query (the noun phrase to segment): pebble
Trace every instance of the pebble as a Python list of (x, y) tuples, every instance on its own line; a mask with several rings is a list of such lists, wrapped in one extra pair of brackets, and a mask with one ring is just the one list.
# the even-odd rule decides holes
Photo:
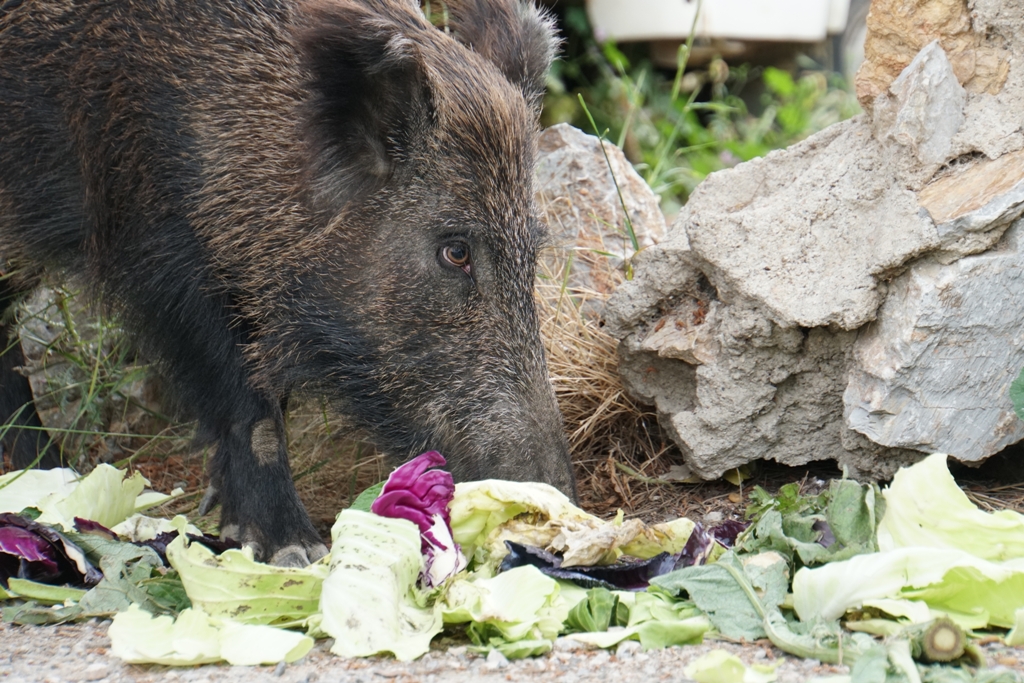
[(575, 652), (590, 649), (590, 646), (582, 642), (572, 638), (560, 637), (555, 640), (553, 646), (553, 650), (560, 653), (569, 652)]
[(111, 667), (102, 663), (96, 662), (86, 667), (80, 680), (85, 681), (97, 681), (107, 678), (111, 673)]
[(724, 515), (721, 511), (715, 510), (716, 511), (711, 511), (705, 514), (703, 518), (705, 525), (713, 525), (722, 523), (724, 519)]
[(489, 670), (497, 670), (506, 668), (509, 664), (509, 660), (497, 649), (493, 649), (487, 654), (485, 666)]
[(620, 642), (616, 648), (616, 656), (620, 659), (632, 658), (641, 651), (641, 646), (640, 642), (633, 640), (627, 640)]

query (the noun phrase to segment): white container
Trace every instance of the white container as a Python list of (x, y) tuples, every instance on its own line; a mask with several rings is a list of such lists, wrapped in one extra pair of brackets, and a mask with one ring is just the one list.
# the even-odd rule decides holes
[[(850, 0), (703, 0), (695, 34), (699, 37), (765, 41), (817, 42), (825, 39), (827, 35), (841, 33), (845, 28)], [(684, 39), (689, 36), (698, 7), (697, 0), (587, 0), (587, 11), (598, 38), (625, 42), (655, 40)]]

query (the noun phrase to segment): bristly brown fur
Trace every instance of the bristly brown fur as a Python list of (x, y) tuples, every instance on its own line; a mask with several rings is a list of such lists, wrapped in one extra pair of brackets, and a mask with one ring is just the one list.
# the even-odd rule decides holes
[[(292, 391), (325, 396), (397, 460), (430, 448), (443, 451), (458, 478), (498, 477), (547, 481), (571, 493), (574, 488), (561, 421), (549, 382), (532, 293), (537, 248), (543, 236), (532, 201), (532, 176), (537, 109), (555, 42), (545, 14), (516, 0), (465, 1), (451, 6), (453, 37), (435, 28), (406, 0), (131, 0), (85, 3), (62, 0), (0, 1), (0, 253), (5, 264), (33, 273), (41, 268), (82, 277), (119, 313), (146, 353), (160, 363), (199, 418), (201, 440), (217, 443), (211, 501), (221, 500), (222, 524), (277, 562), (308, 559), (322, 551), (290, 481), (281, 407)], [(23, 397), (24, 379), (9, 371), (0, 376), (0, 396)], [(22, 288), (0, 294), (12, 302)], [(268, 435), (278, 435), (274, 459)]]

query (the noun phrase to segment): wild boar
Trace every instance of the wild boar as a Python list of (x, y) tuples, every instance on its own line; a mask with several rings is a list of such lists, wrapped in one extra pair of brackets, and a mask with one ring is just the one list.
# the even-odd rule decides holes
[[(531, 198), (535, 139), (545, 76), (557, 43), (547, 14), (517, 0), (450, 1), (448, 27), (437, 28), (408, 0), (126, 0), (114, 1), (0, 0), (0, 303), (6, 310), (46, 272), (80, 279), (121, 319), (144, 354), (157, 361), (198, 420), (198, 441), (216, 444), (208, 503), (220, 500), (222, 533), (253, 546), (259, 558), (283, 565), (304, 565), (327, 552), (295, 491), (288, 464), (282, 406), (292, 394), (324, 396), (396, 461), (429, 449), (443, 452), (458, 480), (490, 477), (547, 482), (574, 496), (574, 481), (560, 414), (550, 385), (533, 296), (536, 253), (546, 235)], [(44, 464), (54, 464), (58, 454), (36, 439), (37, 415), (21, 408), (29, 396), (15, 344), (8, 344), (0, 372), (0, 418), (16, 425), (5, 437), (16, 465), (25, 466), (42, 447)]]

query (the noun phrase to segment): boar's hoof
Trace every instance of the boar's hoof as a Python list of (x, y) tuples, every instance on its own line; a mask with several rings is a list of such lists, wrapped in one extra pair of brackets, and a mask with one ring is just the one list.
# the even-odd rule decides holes
[(328, 551), (325, 545), (319, 544), (306, 548), (296, 544), (292, 544), (284, 547), (278, 550), (269, 560), (269, 564), (284, 567), (305, 567), (326, 555)]
[(206, 490), (198, 508), (198, 514), (201, 516), (205, 515), (209, 512), (220, 502), (219, 490), (211, 483)]

